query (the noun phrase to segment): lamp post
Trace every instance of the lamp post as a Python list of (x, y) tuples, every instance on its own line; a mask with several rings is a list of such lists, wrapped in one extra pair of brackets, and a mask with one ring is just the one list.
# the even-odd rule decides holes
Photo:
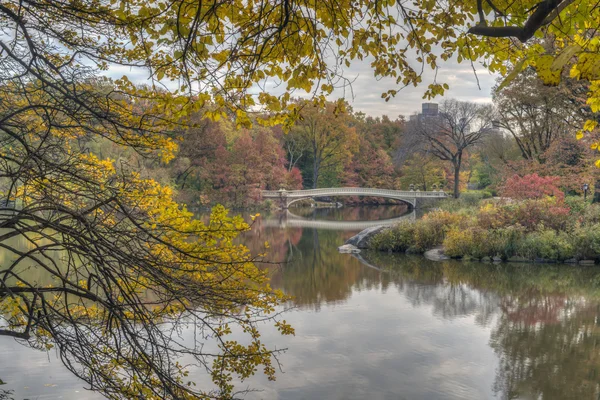
[(584, 201), (586, 201), (587, 196), (587, 192), (589, 188), (589, 186), (586, 182), (583, 186), (584, 196)]

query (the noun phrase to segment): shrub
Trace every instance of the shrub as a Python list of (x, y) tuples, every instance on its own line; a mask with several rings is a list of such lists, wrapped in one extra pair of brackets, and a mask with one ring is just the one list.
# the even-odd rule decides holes
[(572, 232), (571, 239), (574, 249), (574, 256), (579, 259), (587, 259), (596, 258), (600, 253), (600, 224), (595, 224), (593, 225), (579, 226)]
[(591, 225), (600, 223), (600, 204), (588, 204), (583, 211), (579, 216), (578, 221), (582, 224), (586, 224)]
[(494, 193), (490, 190), (486, 189), (482, 190), (480, 192), (482, 196), (482, 199), (489, 199), (493, 197), (494, 197)]
[(565, 204), (570, 210), (572, 215), (581, 215), (585, 210), (591, 206), (591, 204), (583, 199), (582, 197), (578, 196), (568, 196), (563, 199)]
[(415, 244), (415, 229), (416, 223), (404, 221), (376, 235), (370, 240), (369, 245), (371, 249), (382, 251), (404, 252)]
[(492, 203), (487, 203), (481, 207), (477, 212), (476, 217), (478, 226), (487, 229), (494, 229), (499, 228), (505, 226), (506, 221), (505, 220), (506, 216), (502, 208), (498, 204)]
[(564, 230), (573, 218), (569, 215), (570, 209), (555, 199), (548, 198), (544, 199), (539, 199), (527, 200), (516, 203), (505, 205), (499, 208), (499, 213), (497, 217), (501, 226), (520, 225), (524, 226), (527, 231), (534, 231), (542, 226), (556, 230)]
[(447, 226), (445, 226), (441, 220), (423, 219), (415, 223), (414, 238), (413, 251), (421, 253), (441, 244), (443, 240)]
[(498, 256), (505, 260), (515, 255), (524, 236), (524, 228), (520, 225), (514, 225), (494, 230), (488, 239), (490, 243), (490, 246), (493, 250), (493, 255)]
[(389, 229), (374, 236), (369, 243), (369, 247), (374, 250), (398, 252), (404, 252), (408, 250), (412, 252), (422, 253), (442, 243), (446, 231), (451, 225), (453, 220), (459, 220), (461, 219), (449, 213), (445, 214), (443, 213), (435, 213), (433, 217), (429, 215), (415, 222), (404, 221), (396, 225)]
[(462, 257), (470, 253), (473, 246), (473, 233), (469, 230), (463, 230), (455, 228), (448, 231), (445, 238), (443, 242), (444, 251), (447, 256), (452, 257)]
[(564, 232), (558, 232), (548, 229), (527, 234), (521, 242), (518, 251), (518, 255), (532, 260), (540, 258), (547, 260), (551, 260), (562, 261), (571, 258), (575, 255), (573, 244), (568, 235)]
[(552, 196), (561, 200), (564, 198), (564, 194), (558, 187), (560, 179), (561, 178), (552, 176), (542, 177), (534, 173), (522, 177), (515, 175), (507, 180), (501, 189), (502, 196), (518, 200), (531, 199), (542, 199), (548, 196)]
[(446, 254), (451, 257), (460, 257), (469, 256), (478, 259), (488, 256), (489, 257), (495, 256), (497, 251), (494, 245), (494, 241), (490, 240), (491, 235), (489, 231), (479, 228), (475, 228), (467, 230), (455, 228), (447, 233), (443, 243)]
[(420, 221), (434, 221), (435, 224), (439, 225), (440, 229), (447, 231), (451, 226), (458, 225), (462, 225), (466, 219), (464, 214), (460, 213), (454, 213), (444, 210), (439, 209), (430, 212), (424, 215)]

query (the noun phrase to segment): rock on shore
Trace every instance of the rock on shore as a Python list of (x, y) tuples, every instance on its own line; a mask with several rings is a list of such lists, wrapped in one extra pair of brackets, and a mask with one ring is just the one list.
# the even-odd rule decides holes
[(355, 246), (350, 244), (345, 244), (337, 248), (340, 253), (352, 254), (356, 254), (361, 252), (362, 251)]
[(428, 260), (437, 261), (449, 260), (451, 258), (447, 256), (446, 256), (442, 247), (437, 247), (432, 249), (425, 252), (424, 255)]
[(376, 226), (365, 229), (356, 235), (348, 239), (345, 243), (347, 245), (352, 245), (359, 249), (367, 249), (370, 241), (372, 237), (379, 233), (388, 228), (387, 226)]

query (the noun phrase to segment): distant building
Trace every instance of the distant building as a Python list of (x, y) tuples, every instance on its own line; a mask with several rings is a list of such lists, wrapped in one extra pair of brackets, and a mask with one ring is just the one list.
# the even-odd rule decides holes
[(414, 122), (426, 120), (439, 117), (439, 105), (436, 103), (422, 103), (422, 108), (421, 113), (416, 113), (410, 116), (409, 117), (409, 121)]
[(438, 113), (438, 104), (436, 103), (423, 103), (422, 106), (422, 110), (421, 114), (425, 116), (436, 116)]

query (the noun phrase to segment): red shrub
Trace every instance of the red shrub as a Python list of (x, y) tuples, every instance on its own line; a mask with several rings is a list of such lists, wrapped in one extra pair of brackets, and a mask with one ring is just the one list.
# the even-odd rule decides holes
[(555, 176), (540, 177), (537, 173), (521, 176), (515, 175), (507, 180), (503, 187), (501, 189), (502, 196), (520, 200), (531, 199), (541, 199), (550, 196), (556, 197), (559, 201), (564, 199), (564, 193), (560, 190), (558, 186), (560, 178)]
[(525, 227), (526, 230), (531, 231), (538, 229), (542, 225), (547, 228), (557, 230), (561, 230), (565, 229), (570, 218), (570, 209), (551, 200), (528, 200), (505, 208), (504, 220), (511, 220), (512, 224), (519, 224)]

